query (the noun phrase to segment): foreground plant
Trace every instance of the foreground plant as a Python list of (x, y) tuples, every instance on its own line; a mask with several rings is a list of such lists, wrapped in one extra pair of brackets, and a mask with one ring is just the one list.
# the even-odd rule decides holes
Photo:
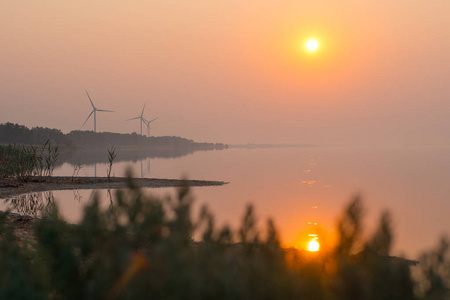
[(58, 146), (52, 146), (48, 139), (39, 150), (32, 146), (22, 146), (10, 145), (4, 146), (0, 145), (0, 178), (5, 178), (10, 177), (25, 181), (29, 180), (33, 176), (52, 176), (55, 164), (59, 155), (59, 150)]
[[(392, 238), (389, 215), (383, 214), (377, 231), (367, 240), (363, 240), (361, 200), (356, 199), (350, 203), (338, 225), (339, 241), (333, 251), (325, 252), (312, 256), (307, 252), (281, 248), (277, 232), (273, 223), (269, 220), (265, 233), (259, 230), (253, 208), (248, 206), (240, 227), (236, 232), (227, 227), (217, 228), (213, 216), (206, 207), (201, 208), (198, 219), (192, 219), (192, 198), (188, 187), (181, 187), (175, 199), (146, 197), (130, 178), (127, 189), (116, 193), (115, 202), (107, 209), (102, 209), (97, 195), (85, 209), (81, 222), (77, 225), (69, 225), (59, 215), (55, 205), (50, 205), (44, 218), (35, 223), (35, 242), (19, 244), (5, 221), (0, 226), (0, 283), (0, 298), (41, 299), (403, 299), (433, 299), (426, 295), (437, 295), (448, 298), (448, 274), (434, 271), (450, 266), (448, 247), (441, 247), (437, 253), (431, 253), (424, 270), (424, 281), (440, 279), (443, 284), (430, 286), (436, 294), (431, 293), (429, 288), (422, 294), (413, 294), (414, 289), (417, 285), (412, 279), (410, 272), (411, 266), (407, 260), (388, 257)], [(364, 251), (354, 254), (358, 244)], [(440, 259), (430, 259), (438, 255)]]
[(31, 146), (29, 147), (12, 145), (4, 146), (0, 146), (0, 178), (4, 178), (11, 177), (16, 178), (23, 181), (27, 180), (34, 175), (38, 165), (38, 155), (35, 148)]
[(74, 182), (74, 178), (78, 176), (79, 173), (83, 166), (81, 163), (78, 163), (73, 166), (73, 168), (74, 168), (72, 176), (71, 181)]
[(115, 152), (115, 151), (114, 147), (110, 147), (112, 148), (108, 149), (108, 157), (109, 165), (107, 170), (107, 174), (108, 182), (112, 181), (111, 180), (111, 176), (112, 166), (115, 159), (117, 155)]
[(42, 153), (45, 163), (45, 174), (49, 177), (53, 175), (53, 172), (55, 164), (59, 155), (59, 147), (57, 146), (52, 146), (50, 140), (47, 140), (43, 147), (43, 149)]

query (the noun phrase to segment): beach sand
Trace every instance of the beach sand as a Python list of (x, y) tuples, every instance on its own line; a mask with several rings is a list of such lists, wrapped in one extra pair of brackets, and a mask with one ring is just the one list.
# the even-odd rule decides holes
[[(57, 177), (32, 177), (26, 181), (22, 181), (12, 178), (0, 179), (0, 199), (8, 198), (32, 192), (37, 192), (61, 190), (101, 189), (117, 189), (126, 187), (127, 177), (112, 177), (110, 181), (105, 177), (77, 177), (73, 179), (69, 176), (65, 177), (59, 176)], [(177, 187), (187, 183), (190, 186), (220, 186), (228, 183), (226, 182), (218, 181), (196, 180), (159, 179), (153, 178), (133, 178), (133, 182), (140, 187), (145, 188)]]

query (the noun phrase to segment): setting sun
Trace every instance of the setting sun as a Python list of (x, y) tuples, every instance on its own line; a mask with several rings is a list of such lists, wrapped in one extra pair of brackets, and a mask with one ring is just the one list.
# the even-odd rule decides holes
[(315, 51), (318, 47), (318, 42), (315, 40), (309, 40), (306, 45), (308, 49), (308, 50), (313, 51)]
[(320, 245), (318, 241), (317, 240), (313, 240), (309, 242), (308, 247), (308, 251), (312, 252), (316, 252), (319, 251)]

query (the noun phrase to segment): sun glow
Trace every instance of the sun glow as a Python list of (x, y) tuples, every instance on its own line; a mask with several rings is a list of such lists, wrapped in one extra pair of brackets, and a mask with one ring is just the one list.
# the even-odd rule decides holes
[(318, 47), (318, 42), (316, 40), (312, 39), (307, 42), (306, 47), (311, 51), (315, 51)]
[(316, 252), (319, 251), (320, 247), (320, 246), (319, 242), (315, 239), (311, 241), (310, 241), (308, 245), (308, 251), (312, 252)]

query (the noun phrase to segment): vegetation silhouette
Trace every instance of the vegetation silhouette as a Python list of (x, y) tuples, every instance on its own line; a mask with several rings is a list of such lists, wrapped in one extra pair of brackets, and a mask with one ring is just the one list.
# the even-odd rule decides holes
[(114, 161), (117, 155), (115, 152), (115, 151), (114, 147), (111, 147), (111, 149), (108, 149), (108, 159), (109, 165), (107, 169), (107, 177), (109, 182), (111, 181), (111, 177), (112, 167)]
[(7, 145), (7, 146), (0, 145), (0, 179), (9, 177), (16, 178), (23, 181), (29, 180), (33, 176), (40, 176), (38, 177), (46, 176), (50, 177), (53, 175), (53, 171), (59, 155), (59, 146), (52, 146), (48, 139), (41, 147), (37, 148), (33, 146), (26, 147), (26, 146)]
[[(64, 134), (59, 130), (39, 127), (29, 128), (16, 124), (8, 123), (0, 124), (0, 179), (7, 174), (17, 173), (10, 171), (7, 162), (11, 161), (12, 153), (20, 151), (20, 157), (27, 160), (17, 166), (22, 166), (26, 169), (15, 168), (19, 172), (26, 172), (23, 177), (20, 173), (18, 177), (26, 178), (33, 173), (32, 158), (41, 159), (36, 150), (43, 154), (46, 146), (49, 153), (40, 162), (51, 166), (51, 174), (55, 168), (69, 162), (74, 168), (81, 164), (86, 165), (101, 163), (109, 163), (108, 156), (104, 156), (104, 149), (114, 148), (121, 150), (114, 162), (130, 161), (135, 162), (149, 158), (176, 158), (192, 154), (196, 151), (203, 151), (227, 149), (228, 145), (217, 143), (199, 143), (179, 137), (146, 137), (135, 134), (99, 133), (88, 131), (73, 131), (68, 134)], [(14, 151), (8, 153), (4, 151), (8, 147), (13, 147)], [(10, 144), (4, 146), (2, 144)]]
[[(423, 255), (418, 266), (405, 259), (389, 257), (392, 240), (391, 222), (388, 213), (382, 215), (378, 228), (369, 240), (363, 240), (362, 215), (362, 202), (358, 197), (352, 200), (338, 223), (338, 243), (332, 251), (314, 253), (282, 248), (273, 221), (267, 221), (267, 229), (263, 232), (257, 227), (254, 209), (248, 206), (239, 229), (235, 232), (228, 227), (216, 228), (213, 214), (204, 206), (195, 220), (191, 215), (193, 200), (188, 186), (179, 188), (176, 199), (168, 197), (162, 199), (145, 196), (129, 175), (128, 189), (116, 191), (115, 201), (107, 209), (102, 209), (97, 195), (85, 208), (81, 223), (71, 226), (60, 216), (56, 204), (46, 205), (45, 216), (34, 223), (34, 239), (25, 241), (17, 239), (7, 213), (0, 213), (0, 298), (11, 299), (448, 299), (450, 256), (447, 240), (443, 239), (439, 248)], [(196, 241), (191, 240), (194, 235), (200, 238)], [(364, 250), (355, 254), (358, 247)]]
[(62, 133), (60, 130), (40, 127), (34, 127), (30, 129), (22, 125), (9, 123), (0, 124), (0, 144), (15, 144), (40, 145), (44, 143), (48, 140), (53, 144), (73, 148), (73, 147), (86, 148), (100, 148), (104, 149), (111, 146), (118, 147), (132, 147), (169, 148), (184, 148), (198, 150), (218, 150), (227, 148), (227, 145), (220, 143), (198, 143), (188, 139), (172, 136), (152, 137), (148, 137), (134, 133), (130, 134), (125, 134), (106, 132), (80, 131), (76, 130), (66, 134)]

